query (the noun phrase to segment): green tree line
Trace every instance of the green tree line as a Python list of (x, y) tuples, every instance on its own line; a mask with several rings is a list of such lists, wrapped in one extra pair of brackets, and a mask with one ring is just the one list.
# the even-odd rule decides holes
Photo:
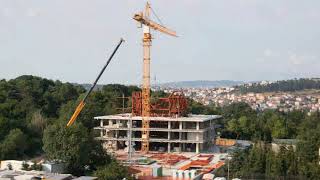
[(285, 80), (273, 82), (269, 84), (266, 84), (254, 83), (250, 86), (244, 85), (237, 86), (237, 87), (241, 93), (256, 92), (254, 93), (273, 92), (287, 92), (298, 91), (308, 89), (320, 89), (320, 80), (318, 79), (308, 79), (303, 78), (299, 79)]
[[(262, 112), (258, 112), (251, 109), (250, 106), (244, 103), (236, 103), (222, 108), (222, 113), (225, 118), (220, 122), (222, 127), (218, 130), (223, 138), (231, 138), (245, 140), (249, 140), (253, 142), (254, 146), (244, 151), (236, 151), (232, 156), (233, 158), (230, 163), (230, 170), (232, 177), (241, 177), (245, 179), (320, 179), (319, 151), (320, 145), (320, 113), (316, 112), (310, 115), (302, 111), (296, 111), (285, 113), (274, 110), (270, 110)], [(280, 151), (276, 153), (271, 149), (271, 142), (275, 139), (295, 139), (297, 143), (294, 148), (291, 146), (286, 146), (280, 145)], [(226, 174), (226, 166), (218, 173)]]
[[(112, 85), (106, 85), (101, 89), (93, 92), (87, 102), (86, 106), (78, 118), (74, 126), (66, 129), (66, 125), (80, 99), (84, 96), (85, 90), (83, 87), (69, 83), (64, 83), (33, 76), (21, 76), (15, 79), (0, 81), (0, 160), (16, 159), (19, 160), (29, 159), (35, 157), (45, 155), (47, 160), (63, 162), (66, 166), (66, 173), (71, 173), (75, 175), (91, 174), (94, 173), (100, 176), (106, 176), (112, 172), (107, 168), (111, 164), (117, 165), (117, 171), (111, 173), (119, 173), (122, 178), (127, 177), (129, 178), (127, 170), (106, 154), (101, 145), (98, 141), (94, 140), (94, 135), (93, 128), (98, 122), (94, 121), (92, 117), (96, 116), (117, 113), (117, 109), (122, 107), (122, 102), (118, 97), (124, 96), (129, 97), (133, 91), (141, 90), (136, 86)], [(131, 102), (125, 98), (125, 105), (128, 106)], [(119, 179), (119, 174), (112, 179)]]
[[(45, 79), (33, 76), (22, 76), (15, 79), (0, 81), (0, 160), (13, 159), (27, 159), (41, 155), (45, 155), (48, 160), (66, 163), (66, 173), (71, 173), (75, 175), (94, 174), (101, 178), (117, 179), (125, 177), (130, 178), (127, 170), (104, 152), (100, 143), (94, 139), (95, 135), (93, 129), (99, 123), (93, 120), (94, 116), (106, 115), (121, 112), (122, 102), (121, 96), (131, 96), (132, 92), (140, 90), (137, 86), (107, 85), (92, 93), (84, 109), (73, 126), (69, 128), (65, 127), (75, 108), (85, 93), (85, 89), (78, 85)], [(270, 167), (266, 162), (270, 156), (274, 160), (282, 161), (279, 155), (272, 154), (267, 148), (256, 147), (240, 153), (239, 157), (245, 158), (247, 165), (233, 173), (240, 173), (247, 172), (278, 175), (290, 174), (294, 172), (304, 176), (314, 178), (319, 173), (317, 164), (319, 159), (318, 152), (320, 141), (319, 112), (308, 116), (305, 112), (297, 111), (286, 113), (275, 111), (256, 112), (243, 102), (224, 107), (204, 106), (189, 99), (189, 112), (196, 114), (221, 114), (225, 117), (217, 122), (220, 126), (217, 130), (222, 137), (249, 140), (256, 142), (270, 143), (274, 138), (294, 138), (298, 140), (297, 150), (292, 153), (295, 161), (300, 166), (294, 167), (285, 166), (281, 172), (271, 170), (279, 168)], [(162, 92), (152, 92), (152, 97), (162, 97), (168, 95)], [(130, 99), (124, 99), (125, 107), (131, 106)], [(284, 158), (289, 157), (284, 150)], [(284, 164), (291, 164), (290, 160)]]

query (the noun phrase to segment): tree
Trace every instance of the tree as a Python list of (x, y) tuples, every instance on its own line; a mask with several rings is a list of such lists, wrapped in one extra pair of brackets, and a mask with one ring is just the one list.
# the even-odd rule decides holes
[(287, 134), (288, 134), (284, 119), (279, 117), (273, 116), (274, 118), (271, 120), (272, 124), (272, 137), (275, 138), (287, 138)]
[(297, 145), (298, 166), (299, 172), (305, 176), (309, 179), (320, 179), (319, 153), (320, 141), (320, 126), (319, 122), (320, 118), (320, 113), (316, 112), (305, 118), (302, 122), (299, 127), (299, 132), (298, 137), (299, 141)]
[(45, 152), (48, 159), (54, 161), (59, 161), (65, 163), (65, 166), (68, 173), (71, 173), (76, 175), (80, 175), (84, 173), (84, 167), (88, 161), (88, 156), (90, 147), (89, 146), (89, 140), (87, 131), (81, 124), (76, 124), (72, 127), (66, 128), (65, 124), (61, 123), (57, 123), (48, 127), (44, 132), (43, 143), (43, 149)]
[(230, 162), (230, 172), (232, 173), (232, 177), (240, 177), (242, 176), (244, 172), (242, 172), (243, 166), (244, 164), (242, 163), (247, 161), (248, 150), (236, 150), (236, 151), (232, 153), (232, 158)]
[(22, 131), (19, 129), (14, 129), (9, 132), (9, 133), (5, 138), (3, 142), (0, 145), (0, 159), (4, 160), (5, 159), (15, 159), (24, 155), (24, 152), (26, 148), (26, 138)]
[(38, 111), (34, 112), (30, 123), (30, 127), (39, 134), (42, 135), (44, 130), (47, 125), (47, 119), (41, 114), (40, 110), (36, 110)]
[(7, 134), (9, 130), (9, 122), (7, 118), (0, 116), (0, 143), (1, 141), (5, 136)]
[(246, 117), (256, 116), (256, 112), (246, 103), (242, 102), (238, 103), (233, 103), (227, 106), (226, 106), (222, 109), (222, 113), (223, 117), (227, 119), (227, 120), (232, 119), (238, 119), (242, 116), (248, 116)]
[(88, 131), (81, 123), (76, 123), (72, 126), (67, 128), (65, 123), (67, 122), (61, 121), (53, 125), (48, 126), (44, 132), (43, 141), (43, 149), (45, 152), (48, 159), (52, 161), (55, 161), (64, 163), (66, 168), (66, 172), (76, 175), (83, 175), (86, 169), (85, 166), (89, 166), (87, 170), (93, 170), (97, 167), (94, 166), (107, 164), (110, 158), (106, 155), (102, 149), (101, 145), (94, 140), (92, 135)]
[(22, 164), (22, 170), (29, 171), (30, 169), (29, 170), (30, 166), (30, 165), (24, 161)]
[(319, 79), (304, 79), (302, 78), (300, 79), (284, 80), (271, 83), (266, 85), (262, 85), (258, 83), (253, 83), (252, 86), (243, 85), (239, 86), (238, 87), (241, 93), (254, 92), (258, 93), (267, 92), (289, 91), (296, 91), (308, 89), (320, 89), (320, 83)]
[(129, 174), (127, 168), (121, 165), (115, 161), (112, 161), (111, 163), (105, 166), (98, 168), (98, 170), (94, 172), (94, 176), (98, 177), (98, 179), (115, 180), (121, 180), (125, 178), (131, 180), (129, 179), (133, 179)]
[(30, 167), (31, 170), (42, 171), (42, 165), (40, 164), (38, 164), (34, 161), (32, 165)]

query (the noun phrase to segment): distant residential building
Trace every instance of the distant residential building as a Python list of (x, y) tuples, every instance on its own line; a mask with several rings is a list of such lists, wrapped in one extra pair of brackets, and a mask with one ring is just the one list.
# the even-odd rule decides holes
[(272, 152), (273, 150), (276, 154), (277, 153), (279, 152), (281, 147), (286, 148), (284, 149), (289, 149), (291, 146), (293, 150), (296, 151), (296, 147), (297, 141), (296, 139), (274, 139), (271, 144), (272, 148)]

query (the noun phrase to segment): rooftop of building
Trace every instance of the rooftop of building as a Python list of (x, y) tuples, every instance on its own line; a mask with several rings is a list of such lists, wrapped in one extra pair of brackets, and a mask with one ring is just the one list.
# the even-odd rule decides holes
[(33, 179), (39, 178), (37, 179), (43, 178), (53, 180), (69, 180), (73, 179), (88, 180), (93, 180), (98, 178), (96, 177), (87, 176), (75, 177), (70, 174), (63, 174), (53, 173), (49, 173), (42, 171), (29, 171), (17, 170), (13, 170), (1, 169), (0, 172), (0, 179), (30, 179), (35, 178)]
[[(145, 153), (137, 152), (132, 155), (130, 164), (128, 160), (128, 154), (124, 151), (120, 150), (115, 152), (115, 157), (120, 161), (129, 163), (128, 166), (133, 169), (137, 172), (133, 174), (138, 174), (138, 180), (154, 179), (165, 180), (178, 179), (178, 173), (185, 173), (194, 171), (195, 178), (197, 177), (210, 172), (224, 165), (224, 160), (221, 160), (221, 156), (225, 157), (228, 155), (225, 153), (194, 153), (190, 152), (174, 153), (170, 153), (150, 152), (146, 154)], [(153, 177), (153, 169), (158, 167), (162, 167), (162, 175), (157, 177)], [(145, 163), (147, 159), (151, 162)], [(177, 177), (173, 177), (175, 173)]]
[[(190, 114), (186, 117), (149, 117), (150, 121), (173, 121), (192, 122), (202, 122), (218, 119), (223, 117), (220, 115), (198, 115)], [(129, 120), (130, 118), (133, 120), (142, 120), (142, 117), (140, 116), (131, 116), (131, 114), (129, 113), (124, 113), (126, 114), (122, 114), (110, 115), (94, 117), (94, 119), (99, 120), (104, 120), (102, 119), (109, 120)]]
[(297, 139), (273, 139), (272, 143), (279, 144), (291, 145), (295, 145), (299, 142), (298, 141)]

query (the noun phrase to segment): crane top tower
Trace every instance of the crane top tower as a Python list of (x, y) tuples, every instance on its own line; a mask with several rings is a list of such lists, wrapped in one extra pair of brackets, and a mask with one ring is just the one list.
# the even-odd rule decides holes
[(133, 19), (140, 23), (142, 25), (143, 29), (143, 71), (142, 94), (142, 140), (141, 151), (145, 153), (149, 152), (149, 131), (150, 111), (150, 50), (152, 39), (150, 29), (152, 29), (166, 34), (172, 36), (177, 37), (176, 32), (167, 28), (166, 27), (155, 22), (150, 19), (150, 14), (152, 10), (149, 2), (147, 2), (145, 8), (144, 12), (141, 12), (134, 15)]

